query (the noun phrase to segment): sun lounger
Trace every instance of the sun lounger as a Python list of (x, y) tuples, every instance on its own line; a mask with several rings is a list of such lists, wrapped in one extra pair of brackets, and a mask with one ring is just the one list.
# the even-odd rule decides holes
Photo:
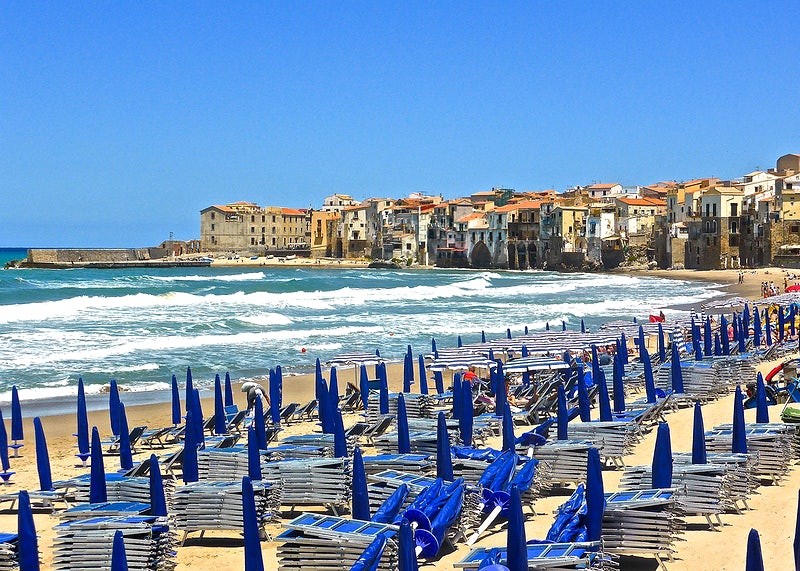
[[(600, 543), (596, 542), (586, 543), (561, 543), (531, 544), (526, 546), (529, 568), (538, 570), (547, 569), (567, 570), (576, 569), (589, 571), (603, 569), (603, 558), (600, 552)], [(491, 555), (503, 565), (507, 560), (507, 552), (505, 548), (490, 548), (483, 547), (471, 549), (467, 555), (459, 561), (455, 563), (453, 567), (470, 571), (478, 570), (484, 559)]]
[(319, 506), (331, 509), (334, 513), (348, 508), (350, 500), (350, 476), (347, 460), (343, 458), (308, 458), (304, 459), (287, 459), (262, 465), (262, 481), (283, 486), (283, 506), (289, 506), (292, 510), (297, 506)]
[(144, 431), (139, 440), (142, 446), (150, 449), (157, 448), (166, 448), (166, 439), (174, 429), (174, 427), (164, 427), (157, 429)]
[[(135, 447), (144, 433), (147, 427), (145, 426), (138, 426), (133, 428), (129, 432), (130, 448), (133, 453), (136, 453)], [(107, 446), (105, 453), (114, 455), (115, 454), (119, 454), (120, 438), (116, 437), (112, 440), (101, 442), (102, 445)]]

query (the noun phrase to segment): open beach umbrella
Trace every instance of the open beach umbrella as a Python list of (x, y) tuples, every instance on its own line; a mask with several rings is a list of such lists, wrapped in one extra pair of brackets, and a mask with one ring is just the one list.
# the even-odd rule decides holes
[(613, 377), (613, 412), (620, 413), (625, 411), (625, 400), (623, 378), (624, 366), (621, 355), (618, 354), (614, 356)]
[(755, 529), (751, 529), (748, 535), (746, 555), (745, 571), (764, 571), (763, 559), (760, 538), (758, 533)]
[(586, 385), (585, 378), (582, 377), (578, 379), (577, 388), (579, 415), (582, 422), (591, 422), (591, 406)]
[(386, 546), (387, 540), (385, 534), (377, 534), (361, 555), (350, 569), (350, 571), (377, 571), (381, 558)]
[(221, 380), (219, 374), (215, 374), (214, 390), (214, 430), (215, 434), (220, 435), (227, 433), (227, 426), (223, 392)]
[(12, 385), (11, 404), (11, 438), (15, 443), (24, 440), (23, 429), (21, 406), (17, 387)]
[(433, 371), (433, 376), (435, 385), (437, 392), (437, 394), (441, 394), (445, 393), (443, 377), (442, 371)]
[(368, 411), (369, 389), (369, 378), (367, 369), (365, 364), (360, 365), (359, 389), (361, 394), (362, 406), (364, 411)]
[(569, 422), (565, 390), (563, 384), (559, 382), (557, 389), (557, 440), (568, 440), (568, 423)]
[(150, 460), (149, 481), (150, 503), (150, 514), (157, 517), (167, 517), (167, 509), (162, 476), (158, 460), (155, 454), (151, 454)]
[(670, 488), (672, 484), (673, 461), (672, 456), (671, 442), (669, 426), (665, 421), (658, 424), (657, 434), (652, 463), (652, 486), (654, 489), (663, 488)]
[(226, 372), (224, 382), (224, 403), (225, 407), (230, 407), (235, 405), (230, 375), (229, 372)]
[(425, 366), (424, 357), (421, 353), (418, 357), (418, 366), (419, 384), (420, 394), (429, 394), (426, 371)]
[(451, 448), (449, 436), (444, 412), (440, 411), (437, 417), (437, 444), (436, 463), (437, 477), (447, 481), (453, 481), (453, 469)]
[(398, 454), (409, 454), (411, 451), (409, 429), (405, 401), (403, 393), (397, 394), (397, 426), (398, 448)]
[(39, 479), (40, 490), (44, 491), (48, 491), (53, 489), (51, 469), (48, 450), (45, 436), (41, 421), (39, 417), (34, 417), (33, 422), (34, 430), (37, 468)]
[(703, 337), (704, 349), (704, 353), (710, 355), (713, 351), (712, 345), (713, 337), (710, 316), (707, 316), (705, 321), (703, 325), (704, 329)]
[(18, 529), (17, 560), (20, 571), (39, 571), (40, 568), (38, 546), (38, 540), (28, 492), (24, 490), (19, 492), (18, 503), (18, 516), (17, 521)]
[(178, 426), (181, 422), (182, 411), (178, 386), (176, 376), (172, 375), (171, 400), (172, 425)]
[(263, 477), (261, 469), (261, 453), (257, 436), (254, 426), (249, 426), (247, 433), (248, 470), (248, 475), (252, 481), (261, 481)]
[(8, 438), (2, 413), (0, 410), (0, 464), (2, 465), (3, 473), (4, 474), (9, 477), (14, 473), (9, 473), (10, 468), (10, 464), (8, 452)]
[(415, 551), (415, 547), (411, 525), (407, 519), (403, 519), (400, 524), (398, 539), (398, 567), (399, 571), (418, 571), (418, 565)]
[(345, 433), (341, 411), (337, 409), (333, 412), (334, 422), (334, 457), (341, 458), (345, 458), (348, 456), (347, 441)]
[(103, 503), (107, 501), (107, 492), (101, 442), (97, 428), (93, 426), (92, 430), (91, 447), (90, 484), (90, 503)]
[(112, 546), (111, 556), (110, 571), (128, 571), (128, 562), (122, 532), (118, 529), (114, 534)]
[[(261, 398), (255, 398), (253, 424), (256, 434), (257, 440), (259, 444), (259, 449), (263, 450), (267, 450), (266, 433), (266, 423), (263, 408), (263, 403)], [(323, 427), (323, 433), (331, 433), (325, 431)]]
[(692, 454), (692, 464), (707, 464), (707, 453), (706, 449), (704, 425), (700, 401), (696, 401), (694, 406), (693, 427)]
[(260, 541), (260, 537), (258, 519), (252, 483), (251, 479), (245, 475), (242, 480), (242, 516), (244, 543), (244, 569), (247, 571), (264, 571), (264, 567)]
[[(273, 423), (277, 425), (280, 421), (280, 413), (282, 406), (282, 396), (283, 378), (281, 365), (277, 365), (274, 370), (274, 374), (271, 374), (269, 380), (269, 387), (270, 403), (273, 408), (271, 411)], [(332, 369), (332, 374), (335, 379), (335, 369)]]
[(123, 470), (130, 470), (133, 466), (133, 461), (129, 430), (125, 408), (123, 403), (120, 402), (119, 407), (120, 425), (119, 444), (118, 448), (120, 461), (120, 468)]
[(756, 423), (761, 424), (769, 423), (769, 417), (767, 397), (765, 387), (764, 380), (761, 372), (758, 372), (756, 386)]
[(193, 380), (192, 376), (191, 367), (187, 365), (186, 380), (185, 392), (186, 410), (187, 414), (189, 412), (192, 394), (194, 389), (193, 384)]
[(379, 412), (381, 415), (385, 415), (389, 414), (389, 394), (387, 374), (385, 363), (381, 362), (376, 366), (380, 385), (379, 386)]
[(504, 409), (502, 420), (502, 451), (514, 450), (516, 438), (514, 432), (513, 420), (509, 403), (506, 403)]
[(528, 564), (526, 540), (525, 527), (525, 522), (519, 490), (516, 485), (512, 485), (510, 491), (510, 496), (508, 512), (507, 537), (507, 560), (506, 565), (510, 571), (528, 571)]
[(677, 343), (672, 343), (672, 353), (670, 366), (671, 370), (671, 384), (673, 393), (678, 394), (684, 394), (683, 378), (680, 358), (678, 350)]
[(353, 519), (370, 521), (370, 510), (368, 488), (362, 453), (360, 449), (357, 445), (353, 453), (352, 476), (352, 505), (351, 514)]
[(459, 426), (461, 439), (464, 446), (472, 446), (473, 418), (473, 403), (471, 389), (469, 381), (463, 381), (461, 387), (461, 404), (459, 420)]
[(76, 416), (77, 424), (77, 442), (79, 454), (85, 459), (89, 453), (89, 434), (88, 419), (85, 392), (82, 378), (79, 378), (78, 384), (77, 401), (77, 412)]
[(330, 371), (329, 375), (328, 390), (330, 404), (330, 408), (333, 412), (338, 409), (339, 401), (338, 376), (337, 370), (334, 366)]
[(114, 436), (120, 436), (120, 431), (119, 406), (121, 401), (119, 395), (117, 381), (112, 379), (110, 382), (109, 397), (109, 412), (111, 429)]
[(760, 312), (756, 306), (754, 306), (753, 315), (753, 344), (756, 348), (760, 347), (761, 343), (761, 337), (762, 329), (760, 316)]
[(602, 473), (602, 467), (598, 450), (593, 447), (588, 450), (587, 463), (586, 492), (586, 517), (587, 541), (600, 541), (602, 533), (602, 522), (605, 505), (604, 491)]
[(193, 425), (193, 419), (194, 411), (188, 410), (186, 419), (187, 429), (185, 432), (184, 445), (184, 454), (182, 470), (182, 478), (185, 484), (199, 481), (198, 468), (198, 461), (197, 456), (198, 444), (195, 431), (188, 428)]
[(661, 321), (658, 324), (658, 349), (659, 361), (663, 364), (666, 360), (666, 352), (663, 328)]
[(737, 385), (735, 392), (733, 413), (732, 432), (732, 453), (737, 454), (747, 454), (747, 449), (746, 432), (742, 394), (741, 387)]
[(611, 409), (610, 400), (609, 400), (607, 383), (604, 371), (600, 368), (599, 373), (598, 402), (599, 414), (599, 421), (610, 421), (613, 419)]

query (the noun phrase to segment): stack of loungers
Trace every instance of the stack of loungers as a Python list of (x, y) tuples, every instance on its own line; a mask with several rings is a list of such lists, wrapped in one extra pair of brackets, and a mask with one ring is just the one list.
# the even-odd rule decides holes
[[(725, 483), (720, 500), (725, 512), (732, 513), (741, 513), (743, 509), (749, 509), (747, 501), (754, 492), (760, 483), (755, 473), (756, 459), (746, 454), (718, 453), (708, 453), (707, 458), (708, 465), (714, 465), (720, 467), (724, 470)], [(691, 453), (673, 453), (673, 463), (674, 469), (691, 464), (692, 457)]]
[(347, 458), (318, 458), (316, 459), (294, 459), (268, 463), (263, 465), (262, 470), (263, 481), (282, 486), (283, 500), (283, 506), (319, 506), (328, 507), (336, 511), (349, 507), (351, 492), (351, 478)]
[(422, 475), (429, 475), (435, 472), (435, 465), (430, 455), (412, 454), (385, 454), (376, 456), (364, 456), (363, 459), (365, 471), (367, 475), (379, 473), (388, 470), (392, 470), (404, 473)]
[[(755, 462), (754, 475), (760, 479), (767, 479), (776, 484), (786, 475), (793, 460), (797, 459), (798, 449), (794, 427), (786, 424), (747, 424), (746, 433), (748, 455), (754, 456)], [(729, 452), (732, 448), (732, 429), (731, 424), (717, 426), (705, 434), (707, 452)]]
[(618, 466), (624, 466), (623, 457), (633, 452), (634, 447), (642, 439), (642, 428), (637, 422), (617, 421), (593, 421), (591, 422), (573, 422), (568, 425), (568, 440), (588, 441), (599, 450), (601, 457), (606, 461)]
[[(403, 393), (407, 416), (409, 419), (416, 418), (435, 418), (435, 400), (429, 395), (413, 393)], [(378, 394), (373, 393), (369, 395), (368, 408), (364, 415), (367, 422), (373, 423), (379, 420), (383, 415), (380, 414), (380, 403)], [(397, 412), (398, 393), (390, 393), (388, 398), (389, 410), (388, 415), (396, 416)]]
[[(423, 432), (409, 431), (410, 443), (410, 448), (413, 453), (427, 455), (435, 455), (437, 446), (437, 432)], [(374, 445), (377, 450), (382, 453), (390, 453), (397, 452), (398, 448), (398, 436), (397, 432), (393, 432), (384, 434), (374, 438)]]
[(18, 535), (13, 533), (0, 533), (0, 571), (10, 571), (18, 568)]
[[(533, 458), (540, 460), (540, 466), (545, 465), (549, 468), (550, 480), (551, 485), (556, 485), (583, 482), (586, 478), (588, 451), (592, 446), (592, 442), (584, 440), (567, 440), (561, 441), (555, 440), (533, 448)], [(525, 447), (518, 447), (518, 453), (525, 455), (529, 450)]]
[[(149, 478), (145, 477), (126, 477), (115, 474), (106, 474), (107, 502), (127, 502), (150, 503)], [(72, 489), (72, 500), (77, 503), (88, 503), (90, 495), (90, 478), (88, 474), (71, 479), (69, 485)], [(168, 501), (175, 486), (174, 480), (168, 478), (163, 481), (165, 495)]]
[[(585, 571), (602, 570), (606, 559), (600, 552), (601, 547), (599, 542), (592, 543), (567, 543), (535, 544), (527, 545), (528, 568), (538, 570), (580, 570)], [(505, 548), (490, 548), (482, 547), (472, 549), (462, 560), (454, 564), (455, 568), (471, 571), (479, 569), (482, 562), (490, 553), (494, 554), (500, 562), (507, 562), (507, 552)]]

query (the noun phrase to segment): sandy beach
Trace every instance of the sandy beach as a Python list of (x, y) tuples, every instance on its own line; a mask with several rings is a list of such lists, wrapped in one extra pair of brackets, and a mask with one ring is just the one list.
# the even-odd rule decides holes
[[(680, 544), (677, 561), (668, 564), (670, 571), (706, 569), (730, 570), (743, 568), (747, 534), (752, 527), (760, 531), (763, 551), (768, 554), (766, 570), (782, 570), (792, 568), (791, 543), (793, 539), (800, 471), (792, 470), (779, 486), (762, 486), (750, 501), (751, 510), (740, 515), (723, 514), (723, 530), (716, 532), (708, 531), (699, 518), (689, 518), (690, 525)], [(239, 569), (243, 568), (242, 542), (237, 533), (209, 532), (202, 541), (192, 536), (184, 547), (178, 549), (178, 569), (208, 569), (220, 565)], [(75, 456), (75, 419), (73, 415), (43, 417), (42, 421), (47, 437), (54, 480), (65, 479), (87, 472)], [(779, 269), (746, 270), (744, 284), (738, 284), (738, 270), (710, 272), (676, 271), (653, 271), (642, 275), (725, 284), (725, 293), (756, 299), (761, 298), (760, 283), (765, 280), (782, 284), (784, 271)], [(12, 469), (16, 474), (2, 492), (13, 493), (23, 489), (38, 489), (31, 418), (25, 418), (25, 444), (18, 459), (12, 459)], [(528, 539), (544, 537), (553, 520), (552, 512), (566, 499), (566, 495), (554, 495), (537, 501), (535, 505), (538, 515), (527, 519), (526, 530)], [(129, 426), (145, 425), (152, 428), (170, 425), (170, 409), (168, 403), (127, 407)], [(691, 408), (668, 414), (674, 451), (689, 451), (691, 447)], [(51, 568), (54, 531), (58, 518), (48, 513), (37, 513), (35, 517), (44, 569)], [(313, 397), (313, 379), (310, 374), (285, 378), (283, 402), (305, 403)], [(706, 428), (731, 421), (732, 395), (703, 406)], [(652, 431), (637, 448), (635, 454), (624, 459), (627, 465), (650, 464), (656, 432)], [(469, 551), (462, 543), (458, 549), (425, 568), (449, 569)], [(484, 546), (496, 546), (505, 544), (504, 526), (496, 525), (477, 544)], [(107, 411), (90, 412), (89, 420), (105, 437), (111, 433)], [(276, 551), (277, 542), (262, 543), (266, 569), (277, 569)], [(390, 390), (398, 390), (402, 380), (402, 367), (395, 363), (389, 367)], [(606, 491), (616, 490), (622, 471), (605, 470), (604, 477)], [(622, 569), (656, 569), (654, 560), (625, 560)], [(312, 422), (289, 425), (282, 435), (310, 432), (317, 428)], [(0, 514), (0, 530), (16, 530), (16, 514), (4, 512)], [(118, 467), (118, 457), (107, 457), (105, 470), (110, 471)], [(235, 387), (235, 397), (240, 408), (245, 406), (245, 395)], [(357, 414), (346, 414), (345, 428), (361, 419)], [(339, 374), (341, 390), (352, 373), (349, 369)], [(133, 459), (141, 460), (149, 456), (150, 450), (140, 450)], [(205, 399), (202, 407), (207, 411), (213, 409), (213, 400)], [(769, 409), (773, 421), (779, 418), (779, 408)], [(274, 525), (267, 528), (273, 536), (280, 532), (280, 526)], [(755, 412), (746, 410), (746, 421), (753, 422)], [(255, 260), (242, 260), (241, 265), (258, 265)], [(761, 363), (761, 369), (769, 370), (775, 363)], [(499, 449), (498, 438), (488, 444)], [(296, 514), (284, 513), (284, 521)], [(365, 448), (365, 455), (373, 450)]]

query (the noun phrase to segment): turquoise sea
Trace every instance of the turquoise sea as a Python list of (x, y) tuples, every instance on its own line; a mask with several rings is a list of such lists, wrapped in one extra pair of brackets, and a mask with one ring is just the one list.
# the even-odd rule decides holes
[[(380, 352), (385, 357), (400, 360), (408, 343), (415, 353), (429, 351), (432, 336), (440, 347), (455, 346), (459, 334), (466, 343), (479, 341), (482, 329), (489, 339), (504, 336), (507, 327), (520, 334), (526, 326), (534, 330), (566, 322), (568, 328), (579, 329), (581, 316), (591, 328), (611, 319), (646, 318), (648, 314), (678, 304), (698, 303), (717, 294), (708, 284), (615, 274), (562, 274), (538, 271), (398, 270), (299, 268), (194, 268), (190, 269), (70, 270), (0, 270), (0, 402), (9, 400), (11, 385), (20, 386), (22, 399), (65, 399), (75, 394), (78, 377), (83, 377), (88, 391), (97, 393), (113, 378), (131, 391), (145, 392), (152, 398), (156, 389), (168, 389), (172, 373), (182, 380), (187, 365), (191, 365), (196, 383), (210, 385), (216, 373), (230, 372), (235, 380), (258, 377), (279, 363), (288, 373), (311, 371), (316, 357), (324, 361), (344, 352)], [(0, 250), (0, 260), (24, 257), (24, 250)]]

